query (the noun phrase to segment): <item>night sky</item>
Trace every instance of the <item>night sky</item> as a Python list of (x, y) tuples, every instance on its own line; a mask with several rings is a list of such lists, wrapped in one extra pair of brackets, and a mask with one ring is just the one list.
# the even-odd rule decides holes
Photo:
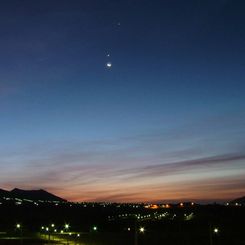
[(241, 0), (39, 0), (2, 0), (0, 6), (0, 188), (9, 190), (16, 187), (26, 189), (44, 189), (72, 201), (115, 201), (119, 202), (142, 201), (174, 201), (195, 200), (203, 202), (228, 200), (245, 195), (245, 13), (245, 2)]

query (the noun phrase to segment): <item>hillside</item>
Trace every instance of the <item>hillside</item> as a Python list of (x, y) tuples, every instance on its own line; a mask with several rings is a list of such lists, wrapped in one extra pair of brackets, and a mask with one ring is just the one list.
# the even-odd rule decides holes
[(7, 198), (11, 198), (26, 199), (35, 201), (39, 200), (44, 201), (57, 201), (62, 202), (67, 201), (57, 196), (46, 191), (41, 189), (39, 190), (24, 190), (16, 188), (14, 188), (14, 189), (10, 191), (5, 191), (7, 190), (0, 189), (0, 198), (4, 198), (3, 197)]

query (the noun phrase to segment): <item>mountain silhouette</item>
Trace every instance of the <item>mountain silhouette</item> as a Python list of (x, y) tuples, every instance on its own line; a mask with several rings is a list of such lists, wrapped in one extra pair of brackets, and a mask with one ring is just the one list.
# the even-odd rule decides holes
[(236, 204), (236, 203), (240, 204), (245, 205), (245, 196), (238, 198), (231, 201), (230, 203), (232, 204)]
[(14, 188), (14, 189), (10, 191), (5, 191), (7, 190), (0, 189), (0, 198), (7, 197), (7, 198), (11, 198), (26, 199), (36, 201), (40, 200), (43, 201), (53, 201), (66, 202), (66, 200), (59, 197), (46, 191), (41, 189), (39, 190), (24, 190), (16, 188)]
[(3, 197), (9, 197), (10, 196), (10, 192), (2, 189), (0, 189), (0, 198)]

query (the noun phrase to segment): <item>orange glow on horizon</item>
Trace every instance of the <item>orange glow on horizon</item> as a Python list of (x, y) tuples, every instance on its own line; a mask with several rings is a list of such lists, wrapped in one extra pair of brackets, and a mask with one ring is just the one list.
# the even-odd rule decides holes
[(152, 204), (144, 206), (145, 208), (152, 209), (157, 209), (160, 207), (156, 204)]

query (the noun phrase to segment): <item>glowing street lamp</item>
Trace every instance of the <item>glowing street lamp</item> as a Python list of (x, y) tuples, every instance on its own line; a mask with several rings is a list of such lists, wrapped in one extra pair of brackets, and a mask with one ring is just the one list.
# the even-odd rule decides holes
[(213, 227), (210, 225), (210, 245), (213, 245), (213, 241), (214, 237), (216, 237), (220, 231), (218, 227), (211, 228)]
[(141, 233), (144, 233), (145, 229), (144, 227), (140, 227), (139, 230)]
[(218, 228), (214, 228), (214, 230), (213, 230), (216, 235), (219, 231), (219, 229)]
[(93, 231), (97, 231), (98, 230), (97, 226), (93, 226)]
[(23, 236), (22, 231), (23, 233), (22, 228), (22, 227), (20, 223), (17, 223), (16, 226), (17, 229), (20, 230), (21, 242), (22, 245), (23, 243)]

